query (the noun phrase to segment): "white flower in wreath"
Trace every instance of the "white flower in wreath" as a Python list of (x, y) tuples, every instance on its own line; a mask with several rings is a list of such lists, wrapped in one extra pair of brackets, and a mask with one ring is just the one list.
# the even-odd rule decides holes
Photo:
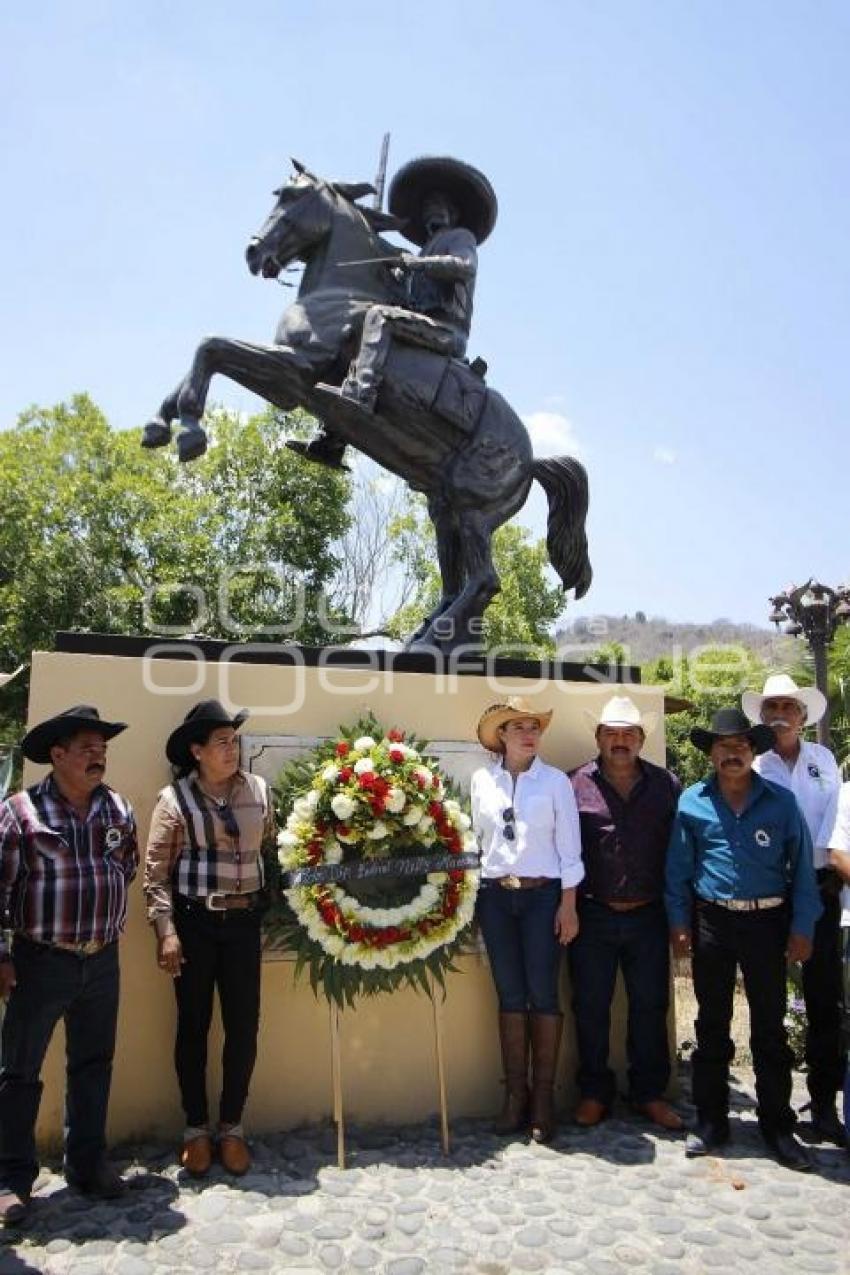
[(461, 812), (461, 808), (458, 802), (453, 799), (449, 798), (444, 801), (444, 808), (447, 813), (448, 814), (457, 818)]
[(372, 827), (368, 830), (367, 835), (368, 839), (379, 841), (389, 835), (390, 829), (382, 820), (376, 820)]
[(461, 830), (465, 831), (471, 829), (471, 820), (469, 816), (462, 811), (460, 811), (455, 819), (456, 824)]
[(324, 859), (327, 864), (335, 864), (341, 862), (343, 857), (343, 851), (336, 838), (325, 840)]
[(286, 822), (286, 828), (293, 832), (297, 830), (298, 826), (302, 822), (293, 810), (288, 816)]
[(402, 821), (405, 826), (412, 827), (418, 824), (424, 813), (424, 809), (420, 806), (412, 805), (404, 815)]
[(355, 803), (346, 793), (337, 793), (331, 801), (331, 807), (334, 814), (341, 820), (345, 820), (351, 817), (355, 810)]
[(430, 785), (432, 780), (432, 774), (428, 769), (422, 766), (414, 767), (413, 773), (414, 777), (426, 784)]
[(361, 775), (374, 771), (374, 766), (372, 760), (369, 758), (362, 758), (354, 764), (353, 770), (356, 774)]
[(328, 784), (335, 784), (339, 775), (339, 769), (333, 765), (327, 765), (321, 772), (321, 779)]
[(313, 807), (307, 799), (298, 797), (293, 804), (293, 813), (298, 819), (307, 820), (311, 818)]
[(388, 811), (393, 814), (401, 813), (404, 809), (406, 802), (406, 798), (402, 789), (396, 787), (392, 787), (387, 794), (385, 800), (385, 806)]
[(311, 812), (313, 812), (317, 809), (320, 799), (320, 794), (315, 789), (311, 789), (304, 799)]
[(353, 746), (355, 750), (365, 752), (369, 751), (376, 746), (376, 742), (371, 736), (364, 736), (359, 738), (354, 742)]
[(277, 844), (280, 850), (290, 851), (299, 845), (299, 837), (289, 830), (284, 830), (278, 835)]
[(324, 937), (323, 944), (324, 950), (330, 955), (336, 958), (340, 957), (347, 945), (345, 938), (337, 934), (329, 934)]
[(426, 814), (419, 821), (416, 826), (416, 831), (420, 834), (424, 835), (432, 830), (434, 826), (434, 820), (430, 816)]
[(420, 756), (419, 752), (414, 748), (404, 744), (401, 744), (396, 746), (401, 748), (405, 756), (406, 760), (418, 760)]

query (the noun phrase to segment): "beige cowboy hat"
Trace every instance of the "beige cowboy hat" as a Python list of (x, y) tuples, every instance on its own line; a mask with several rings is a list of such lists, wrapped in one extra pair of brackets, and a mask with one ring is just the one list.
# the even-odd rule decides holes
[(760, 723), (763, 702), (768, 699), (785, 698), (794, 699), (802, 705), (806, 712), (806, 724), (813, 724), (820, 720), (827, 708), (827, 699), (818, 688), (810, 686), (800, 688), (788, 674), (775, 674), (768, 677), (761, 693), (749, 691), (742, 694), (742, 709), (751, 722)]
[(553, 710), (544, 711), (528, 703), (522, 696), (511, 696), (505, 701), (496, 703), (486, 708), (477, 725), (478, 739), (485, 748), (492, 752), (500, 752), (502, 745), (497, 731), (509, 721), (530, 718), (536, 719), (540, 724), (541, 731), (546, 731), (551, 721)]
[(585, 719), (595, 732), (600, 726), (619, 727), (637, 727), (643, 730), (645, 734), (651, 733), (657, 723), (657, 713), (642, 713), (633, 700), (627, 696), (612, 696), (604, 705), (599, 714), (585, 709)]

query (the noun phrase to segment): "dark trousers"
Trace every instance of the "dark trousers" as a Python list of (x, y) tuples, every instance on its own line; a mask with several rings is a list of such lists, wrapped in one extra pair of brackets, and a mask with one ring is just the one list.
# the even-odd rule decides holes
[(695, 1027), (697, 1046), (692, 1059), (693, 1098), (700, 1118), (722, 1125), (727, 1121), (729, 1105), (729, 1067), (735, 1051), (730, 1033), (737, 966), (741, 968), (750, 1015), (751, 1043), (760, 1126), (767, 1134), (790, 1131), (796, 1121), (790, 1104), (793, 1056), (789, 1047), (784, 1023), (787, 995), (786, 949), (789, 929), (788, 907), (750, 912), (731, 911), (714, 904), (697, 902), (694, 930), (693, 979), (698, 1011)]
[(554, 932), (554, 922), (561, 898), (560, 880), (553, 879), (545, 884), (525, 890), (508, 890), (495, 883), (482, 882), (477, 901), (477, 914), (498, 994), (500, 1011), (504, 1013), (528, 1012), (559, 1015), (558, 982), (561, 954), (561, 947)]
[(807, 1016), (805, 1056), (807, 1065), (807, 1084), (813, 1104), (833, 1104), (844, 1079), (844, 1061), (841, 1037), (842, 1013), (842, 974), (839, 894), (835, 888), (835, 873), (819, 873), (821, 898), (824, 910), (815, 928), (812, 956), (802, 967), (802, 984)]
[(610, 1014), (618, 969), (622, 969), (627, 995), (627, 1047), (629, 1090), (632, 1101), (644, 1103), (663, 1096), (670, 1078), (670, 1064), (667, 1022), (669, 1002), (669, 930), (665, 911), (661, 901), (627, 912), (617, 912), (594, 900), (579, 898), (579, 932), (569, 949), (579, 1066), (577, 1080), (581, 1096), (594, 1098), (609, 1107), (615, 1098), (615, 1075), (608, 1065), (610, 1034)]
[(42, 1089), (40, 1071), (52, 1034), (60, 1018), (65, 1020), (66, 1048), (65, 1165), (82, 1181), (91, 1176), (106, 1147), (105, 1131), (116, 1031), (119, 992), (118, 946), (115, 942), (94, 955), (82, 957), (16, 937), (12, 948), (17, 984), (11, 993), (2, 1027), (2, 1064), (0, 1068), (0, 1189), (28, 1195), (38, 1172), (34, 1133)]
[(261, 918), (258, 910), (211, 912), (202, 903), (176, 896), (174, 906), (174, 920), (183, 949), (184, 964), (175, 984), (178, 1013), (175, 1064), (187, 1126), (204, 1126), (209, 1120), (206, 1080), (207, 1049), (215, 989), (218, 990), (224, 1034), (222, 1062), (223, 1079), (219, 1116), (222, 1123), (240, 1123), (256, 1058), (260, 1002)]

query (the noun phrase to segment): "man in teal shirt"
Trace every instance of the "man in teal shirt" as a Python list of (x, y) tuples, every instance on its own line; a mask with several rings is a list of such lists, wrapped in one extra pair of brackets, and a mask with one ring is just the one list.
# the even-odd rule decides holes
[(711, 758), (713, 775), (689, 787), (680, 798), (668, 852), (665, 895), (674, 955), (692, 955), (694, 989), (698, 1007), (692, 1080), (698, 1127), (687, 1137), (686, 1154), (703, 1155), (729, 1140), (729, 1065), (735, 1053), (730, 1031), (737, 966), (741, 967), (749, 1009), (759, 1124), (765, 1142), (781, 1164), (805, 1171), (813, 1166), (808, 1152), (793, 1136), (795, 1117), (790, 1104), (793, 1060), (784, 1025), (788, 961), (805, 961), (811, 953), (814, 928), (822, 909), (814, 871), (811, 838), (793, 793), (760, 777), (752, 768), (755, 756), (774, 746), (770, 727), (751, 724), (739, 709), (718, 710), (709, 729), (693, 728), (690, 740)]

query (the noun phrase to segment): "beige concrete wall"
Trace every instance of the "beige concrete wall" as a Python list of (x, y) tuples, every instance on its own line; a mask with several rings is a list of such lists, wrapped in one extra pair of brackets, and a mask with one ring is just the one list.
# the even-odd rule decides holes
[[(29, 724), (76, 703), (94, 703), (106, 719), (126, 720), (131, 727), (110, 745), (107, 780), (133, 801), (143, 847), (157, 790), (170, 779), (163, 751), (165, 738), (196, 700), (213, 695), (253, 713), (244, 729), (252, 734), (325, 736), (371, 709), (385, 726), (398, 725), (429, 739), (471, 740), (482, 709), (509, 693), (520, 693), (556, 713), (542, 749), (545, 760), (568, 769), (593, 754), (592, 728), (585, 721), (616, 689), (609, 684), (517, 681), (497, 684), (487, 678), (375, 673), (353, 669), (326, 670), (269, 665), (206, 663), (37, 652), (33, 658)], [(128, 929), (122, 943), (122, 999), (110, 1118), (110, 1137), (176, 1134), (182, 1125), (171, 1056), (175, 1016), (171, 980), (155, 966), (153, 939), (145, 921), (139, 880), (132, 887)], [(347, 1117), (371, 1121), (417, 1119), (437, 1110), (432, 1006), (424, 996), (405, 992), (364, 1002), (342, 1015), (344, 1100)], [(264, 964), (259, 1057), (245, 1121), (252, 1130), (272, 1130), (331, 1115), (329, 1016), (325, 1000), (316, 1001), (307, 983), (294, 984), (291, 960), (270, 960)], [(499, 1097), (499, 1063), (495, 1029), (496, 1001), (485, 957), (473, 954), (461, 956), (442, 1008), (451, 1114), (483, 1114), (493, 1109)], [(52, 1143), (61, 1135), (63, 1040), (59, 1031), (48, 1056), (39, 1137)], [(658, 719), (646, 742), (645, 756), (661, 764), (664, 756), (662, 691), (649, 687), (630, 687), (627, 692)], [(559, 1091), (562, 1102), (572, 1099), (574, 1039), (568, 1012)], [(211, 1034), (210, 1095), (215, 1105), (219, 1080), (220, 1031), (217, 1022)], [(614, 1058), (622, 1066), (622, 1001), (615, 1009)], [(44, 769), (28, 764), (24, 782), (32, 783)], [(570, 1004), (565, 973), (564, 1004)]]

